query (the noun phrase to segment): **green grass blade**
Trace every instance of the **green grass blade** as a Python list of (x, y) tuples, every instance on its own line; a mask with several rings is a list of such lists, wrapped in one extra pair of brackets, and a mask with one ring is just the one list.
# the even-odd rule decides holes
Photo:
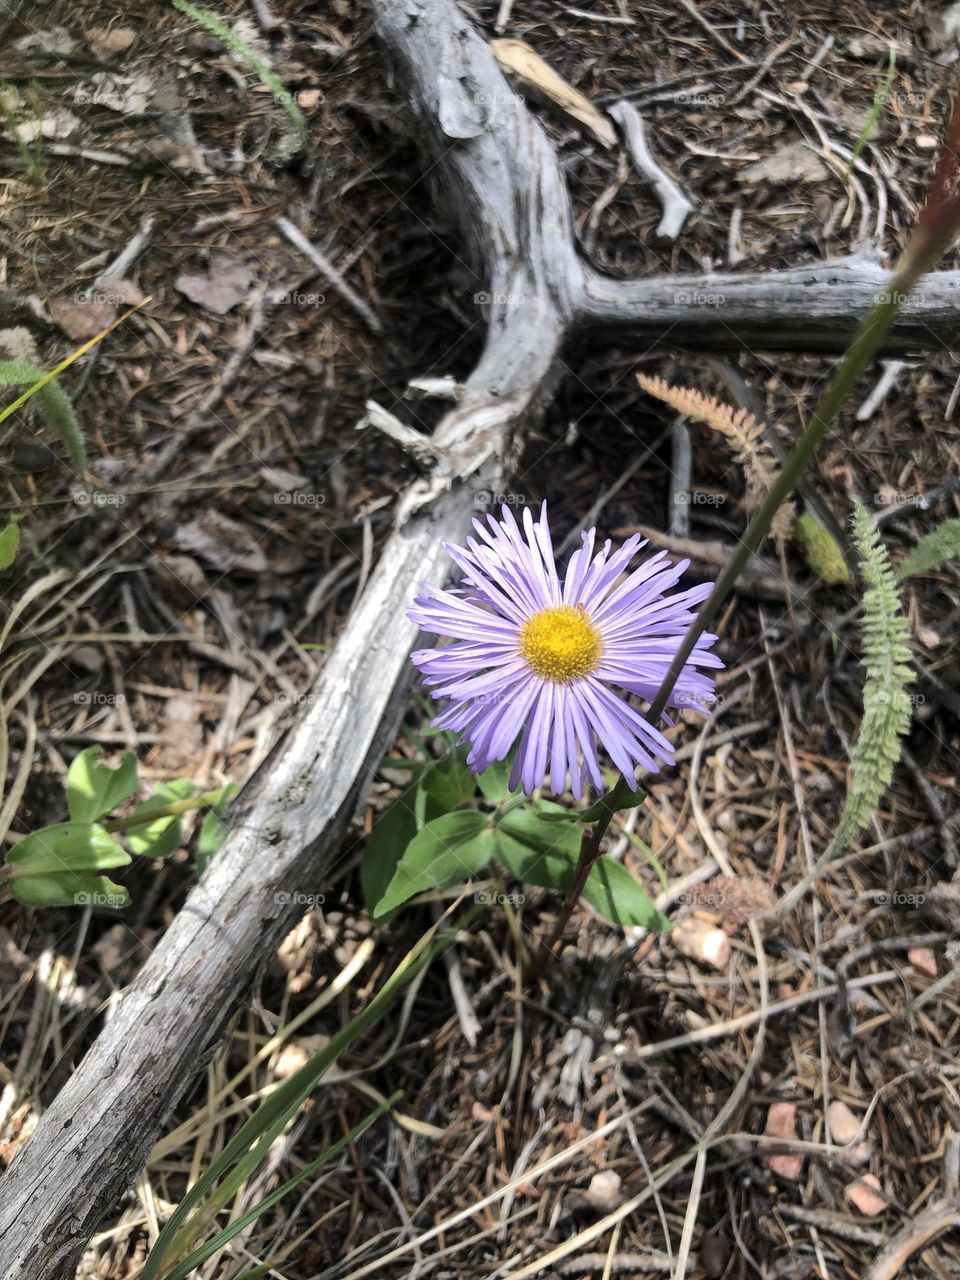
[(341, 1152), (389, 1110), (403, 1094), (398, 1090), (391, 1098), (385, 1100), (340, 1139), (293, 1177), (273, 1191), (177, 1264), (164, 1276), (164, 1280), (187, 1280), (192, 1271), (254, 1222), (263, 1213), (270, 1209), (285, 1196)]
[(894, 47), (890, 45), (888, 67), (883, 85), (875, 93), (873, 104), (863, 129), (856, 141), (852, 151), (847, 171), (847, 177), (851, 174), (862, 151), (866, 145), (888, 101), (889, 93), (895, 74), (896, 56)]
[[(346, 1049), (378, 1021), (404, 988), (424, 969), (449, 941), (450, 932), (437, 935), (439, 920), (410, 950), (371, 1001), (319, 1052), (287, 1080), (265, 1101), (227, 1144), (219, 1157), (197, 1181), (178, 1206), (161, 1232), (144, 1268), (141, 1280), (162, 1280), (161, 1264), (171, 1252), (176, 1242), (182, 1240), (181, 1231), (191, 1213), (237, 1163), (252, 1155), (251, 1146), (258, 1144), (258, 1160), (272, 1141), (277, 1137), (320, 1079)], [(474, 908), (453, 926), (454, 931), (465, 926), (479, 910)]]
[(229, 51), (245, 61), (270, 91), (289, 116), (304, 148), (309, 150), (310, 144), (309, 133), (305, 119), (293, 98), (274, 71), (264, 62), (262, 58), (208, 9), (191, 3), (187, 0), (172, 0), (175, 7), (201, 25), (222, 42)]

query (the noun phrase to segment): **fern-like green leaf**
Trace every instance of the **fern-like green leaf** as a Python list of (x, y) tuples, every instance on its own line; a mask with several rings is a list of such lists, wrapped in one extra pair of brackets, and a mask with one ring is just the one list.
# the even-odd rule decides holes
[(291, 95), (275, 72), (266, 64), (260, 56), (208, 9), (185, 0), (172, 0), (175, 7), (201, 25), (222, 42), (229, 51), (244, 60), (257, 75), (287, 113), (305, 149), (309, 149), (310, 139), (305, 118)]
[(911, 705), (907, 688), (913, 677), (910, 662), (908, 623), (903, 613), (889, 554), (865, 507), (856, 506), (852, 528), (866, 586), (864, 597), (863, 659), (867, 674), (863, 692), (864, 716), (853, 752), (851, 784), (836, 830), (824, 860), (839, 856), (863, 829), (890, 784), (900, 753), (900, 744), (910, 725)]
[(896, 577), (900, 580), (938, 568), (947, 561), (960, 556), (960, 518), (952, 518), (944, 521), (923, 538), (909, 553), (897, 568)]
[[(84, 472), (86, 465), (86, 448), (82, 431), (77, 421), (70, 399), (54, 379), (37, 391), (35, 401), (38, 409), (45, 420), (57, 433), (69, 452), (71, 462), (77, 472)], [(0, 362), (0, 388), (12, 388), (26, 385), (32, 386), (46, 376), (45, 371), (25, 361), (8, 360)]]

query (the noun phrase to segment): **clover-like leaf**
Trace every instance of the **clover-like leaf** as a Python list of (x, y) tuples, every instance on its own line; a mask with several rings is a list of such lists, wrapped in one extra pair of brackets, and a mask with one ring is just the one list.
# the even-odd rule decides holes
[(19, 877), (66, 872), (73, 873), (106, 870), (130, 864), (131, 857), (103, 827), (89, 822), (65, 822), (39, 829), (20, 840), (6, 856), (7, 865), (14, 868), (15, 882)]
[(374, 918), (381, 918), (416, 894), (433, 889), (442, 889), (475, 875), (487, 865), (496, 852), (496, 838), (484, 815), (471, 809), (442, 815), (426, 824), (408, 845), (383, 896), (374, 908)]
[(125, 752), (119, 766), (114, 769), (100, 762), (101, 748), (97, 745), (84, 750), (73, 760), (68, 771), (66, 783), (68, 807), (71, 818), (78, 822), (95, 822), (129, 798), (136, 790), (138, 777), (136, 759), (132, 751)]
[(144, 823), (124, 829), (128, 845), (135, 855), (158, 858), (167, 857), (178, 848), (181, 842), (182, 826), (179, 815), (169, 815), (150, 819), (149, 815), (154, 811), (165, 807), (174, 802), (188, 798), (194, 794), (196, 789), (193, 783), (186, 779), (178, 779), (159, 784), (155, 794), (136, 808), (130, 818), (142, 815), (146, 819)]

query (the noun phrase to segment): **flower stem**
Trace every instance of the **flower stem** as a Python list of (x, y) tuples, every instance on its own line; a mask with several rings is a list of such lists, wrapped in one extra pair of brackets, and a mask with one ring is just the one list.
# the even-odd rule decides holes
[(124, 831), (151, 823), (158, 819), (176, 816), (204, 806), (215, 804), (222, 796), (223, 788), (153, 808), (148, 811), (113, 820), (103, 824), (104, 829), (111, 833)]
[[(749, 521), (746, 531), (685, 635), (645, 716), (652, 725), (659, 721), (677, 681), (700, 639), (728, 596), (744, 568), (769, 531), (777, 511), (793, 490), (844, 402), (890, 328), (914, 285), (931, 263), (919, 264), (916, 254), (905, 254), (877, 303), (860, 326), (847, 353), (833, 375), (823, 397), (771, 487)], [(584, 831), (574, 881), (562, 905), (558, 921), (544, 949), (550, 959), (576, 907), (611, 820), (634, 789), (634, 784), (622, 775), (603, 801), (603, 812), (590, 832)]]

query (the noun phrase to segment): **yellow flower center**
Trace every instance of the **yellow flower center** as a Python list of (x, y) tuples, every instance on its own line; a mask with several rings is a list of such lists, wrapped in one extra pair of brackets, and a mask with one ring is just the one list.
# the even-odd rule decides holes
[(520, 630), (520, 644), (521, 652), (535, 673), (544, 679), (564, 683), (585, 676), (598, 666), (602, 648), (601, 635), (581, 607), (562, 605), (541, 610), (526, 621)]

